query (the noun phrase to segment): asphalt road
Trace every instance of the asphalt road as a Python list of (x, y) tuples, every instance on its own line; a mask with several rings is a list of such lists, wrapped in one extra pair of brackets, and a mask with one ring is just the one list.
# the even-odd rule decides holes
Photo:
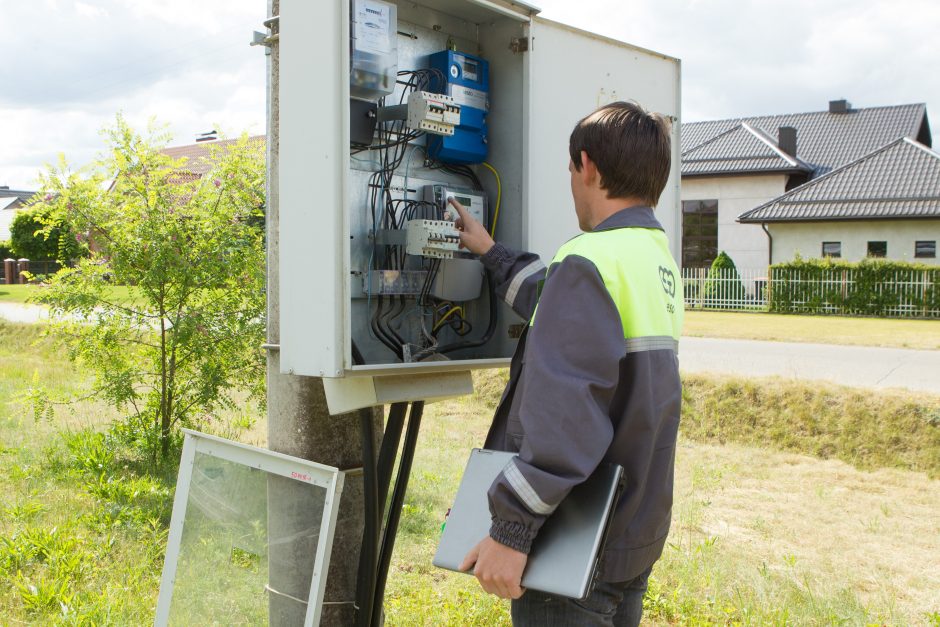
[(679, 361), (681, 371), (691, 373), (720, 373), (747, 376), (779, 376), (787, 378), (809, 380), (824, 380), (839, 384), (871, 388), (903, 388), (940, 394), (940, 351), (916, 350), (857, 346), (683, 337), (680, 343)]
[(15, 303), (0, 303), (0, 319), (3, 319), (14, 322), (27, 323), (33, 323), (48, 319), (48, 314), (46, 308), (41, 306)]
[[(808, 380), (823, 380), (850, 386), (872, 388), (902, 388), (940, 394), (940, 351), (934, 351), (838, 345), (683, 337), (680, 343), (680, 369), (687, 373), (710, 373), (746, 376), (778, 376), (786, 378)], [(23, 305), (12, 303), (0, 303), (0, 318), (18, 322), (37, 322), (48, 318), (45, 308), (33, 305)]]

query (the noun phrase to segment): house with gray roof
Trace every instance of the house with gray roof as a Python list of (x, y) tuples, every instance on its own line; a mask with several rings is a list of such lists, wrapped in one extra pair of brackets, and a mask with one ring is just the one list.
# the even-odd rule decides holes
[(0, 186), (0, 242), (6, 242), (10, 240), (10, 228), (17, 211), (25, 207), (28, 200), (37, 192), (18, 190), (12, 190), (7, 186)]
[[(853, 109), (846, 100), (831, 101), (826, 111), (687, 123), (682, 125), (682, 263), (684, 267), (701, 267), (709, 265), (719, 251), (726, 251), (740, 268), (764, 268), (770, 260), (770, 238), (767, 223), (737, 219), (748, 212), (855, 161), (902, 138), (909, 138), (928, 148), (932, 142), (925, 104), (915, 104)], [(782, 260), (775, 254), (774, 262)]]
[(880, 257), (933, 264), (937, 263), (937, 241), (940, 237), (940, 154), (907, 136), (895, 140), (844, 166), (837, 168), (743, 214), (738, 218), (741, 224), (761, 225), (768, 234), (772, 263), (790, 260), (797, 255), (804, 257), (831, 256), (857, 262), (867, 257)]

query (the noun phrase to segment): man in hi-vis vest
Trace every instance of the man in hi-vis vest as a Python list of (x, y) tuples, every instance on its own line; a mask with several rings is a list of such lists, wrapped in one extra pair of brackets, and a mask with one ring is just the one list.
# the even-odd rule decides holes
[[(675, 453), (681, 394), (677, 355), (684, 306), (678, 268), (669, 251), (667, 238), (653, 211), (666, 184), (670, 169), (670, 123), (661, 115), (648, 113), (635, 103), (616, 102), (599, 109), (576, 124), (569, 141), (571, 190), (582, 234), (563, 245), (547, 269), (534, 254), (511, 251), (498, 243), (455, 200), (462, 246), (479, 255), (496, 282), (498, 294), (528, 323), (512, 359), (509, 380), (486, 441), (486, 448), (519, 452), (488, 490), (492, 522), (490, 533), (467, 555), (461, 569), (473, 571), (485, 591), (512, 600), (513, 625), (638, 625), (651, 567), (661, 554), (670, 525)], [(601, 462), (615, 462), (625, 468), (625, 490), (618, 502), (592, 594), (580, 601), (520, 588), (529, 549), (543, 523), (573, 487), (587, 479)]]

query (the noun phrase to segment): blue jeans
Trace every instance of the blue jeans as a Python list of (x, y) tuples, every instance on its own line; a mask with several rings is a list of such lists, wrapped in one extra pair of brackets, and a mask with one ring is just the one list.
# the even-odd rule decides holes
[(642, 601), (647, 588), (651, 568), (631, 581), (612, 583), (598, 581), (589, 595), (582, 601), (536, 591), (526, 591), (521, 598), (510, 603), (513, 627), (635, 627), (639, 625), (643, 609)]

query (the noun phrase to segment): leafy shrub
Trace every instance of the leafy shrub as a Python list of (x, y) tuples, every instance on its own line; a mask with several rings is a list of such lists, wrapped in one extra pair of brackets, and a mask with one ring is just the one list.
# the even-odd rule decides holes
[(16, 257), (34, 260), (53, 260), (63, 262), (68, 262), (87, 254), (87, 247), (79, 241), (72, 227), (54, 207), (44, 202), (39, 202), (28, 209), (17, 212), (10, 227), (11, 237), (10, 243), (11, 251)]
[(927, 317), (940, 317), (940, 268), (915, 263), (870, 259), (855, 263), (831, 259), (797, 259), (793, 261), (771, 266), (771, 288), (769, 298), (769, 311), (780, 313), (832, 313), (879, 316), (904, 315)]
[(745, 292), (743, 283), (733, 260), (723, 251), (714, 259), (705, 282), (703, 290), (703, 306), (714, 308), (732, 308), (728, 301), (739, 301), (743, 300)]

